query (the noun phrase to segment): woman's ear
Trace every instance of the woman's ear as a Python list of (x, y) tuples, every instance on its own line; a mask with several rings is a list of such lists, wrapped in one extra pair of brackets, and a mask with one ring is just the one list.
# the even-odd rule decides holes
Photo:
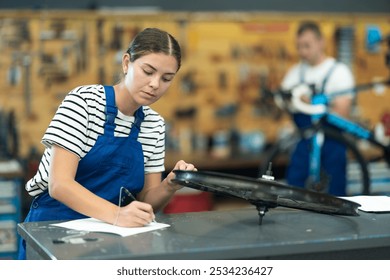
[(130, 54), (126, 53), (124, 55), (123, 53), (122, 60), (122, 69), (125, 76), (127, 74), (130, 61)]

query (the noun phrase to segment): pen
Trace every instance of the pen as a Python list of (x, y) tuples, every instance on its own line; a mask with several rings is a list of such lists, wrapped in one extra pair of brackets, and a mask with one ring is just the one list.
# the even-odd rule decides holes
[(123, 187), (120, 188), (126, 193), (127, 197), (128, 195), (133, 201), (137, 201), (137, 200), (127, 188)]
[[(124, 190), (125, 194), (129, 197), (134, 201), (138, 201), (137, 200), (134, 196), (127, 188), (123, 187), (121, 187), (121, 190)], [(155, 218), (154, 217), (152, 221), (153, 222), (157, 223), (156, 222)]]

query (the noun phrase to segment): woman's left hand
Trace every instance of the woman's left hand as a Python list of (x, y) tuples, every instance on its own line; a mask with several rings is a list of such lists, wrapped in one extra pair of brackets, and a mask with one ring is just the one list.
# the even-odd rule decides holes
[[(190, 163), (187, 163), (183, 160), (179, 160), (181, 161), (178, 161), (173, 169), (174, 170), (180, 170), (193, 171), (197, 171), (197, 170), (194, 165)], [(169, 187), (176, 191), (182, 188), (183, 187), (171, 181), (175, 178), (175, 176), (174, 172), (171, 171), (166, 178), (167, 183)]]

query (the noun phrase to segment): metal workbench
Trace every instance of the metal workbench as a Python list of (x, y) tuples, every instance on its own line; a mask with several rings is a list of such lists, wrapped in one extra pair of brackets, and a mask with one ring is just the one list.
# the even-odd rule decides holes
[(163, 215), (157, 215), (158, 221), (172, 225), (167, 228), (126, 237), (104, 233), (90, 233), (77, 231), (49, 225), (54, 222), (42, 222), (22, 223), (18, 225), (18, 232), (27, 242), (27, 259), (191, 259), (385, 259), (390, 260), (390, 213), (368, 213), (359, 211), (360, 216), (343, 216), (323, 214), (307, 211), (278, 207), (270, 210), (264, 218), (263, 224), (259, 226), (257, 211), (253, 206), (244, 209)]

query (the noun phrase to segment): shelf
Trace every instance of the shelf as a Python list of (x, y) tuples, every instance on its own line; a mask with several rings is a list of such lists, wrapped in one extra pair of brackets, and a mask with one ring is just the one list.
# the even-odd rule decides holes
[(17, 259), (18, 243), (18, 237), (16, 229), (17, 222), (20, 222), (20, 213), (21, 205), (20, 190), (23, 177), (23, 172), (21, 166), (17, 160), (11, 160), (7, 161), (0, 161), (0, 259)]
[(17, 245), (16, 226), (16, 222), (11, 220), (7, 221), (0, 221), (0, 253), (4, 253), (8, 252), (12, 253), (17, 251)]

